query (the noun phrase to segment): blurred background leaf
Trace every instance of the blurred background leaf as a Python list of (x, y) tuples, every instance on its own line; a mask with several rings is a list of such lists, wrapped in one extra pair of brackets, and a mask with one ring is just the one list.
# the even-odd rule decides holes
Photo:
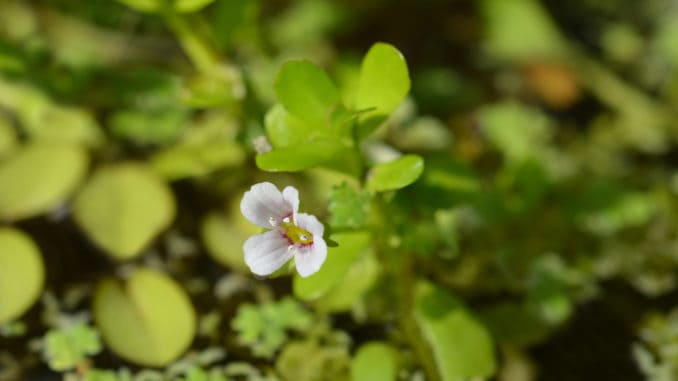
[(0, 233), (0, 298), (3, 302), (0, 306), (0, 324), (13, 320), (18, 318), (30, 308), (42, 292), (45, 280), (45, 270), (40, 250), (30, 237), (18, 230), (10, 228), (1, 228)]
[(94, 295), (93, 310), (96, 323), (107, 346), (118, 355), (135, 363), (157, 367), (169, 364), (185, 351), (192, 342), (196, 328), (196, 316), (188, 296), (178, 283), (165, 275), (154, 270), (137, 269), (124, 282), (111, 278), (106, 278), (99, 281)]
[(173, 195), (165, 183), (142, 164), (126, 163), (99, 169), (89, 180), (75, 200), (74, 211), (76, 220), (85, 233), (97, 244), (117, 259), (128, 259), (140, 254), (155, 236), (169, 226), (174, 218), (176, 206)]

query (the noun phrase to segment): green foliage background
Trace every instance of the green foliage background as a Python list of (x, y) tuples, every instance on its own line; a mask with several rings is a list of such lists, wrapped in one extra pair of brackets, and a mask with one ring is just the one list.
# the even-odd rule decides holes
[[(375, 381), (402, 380), (677, 380), (678, 278), (678, 173), (675, 168), (678, 131), (678, 8), (671, 0), (457, 0), (284, 0), (121, 0), (117, 1), (3, 0), (0, 9), (0, 380), (331, 380)], [(298, 187), (303, 209), (323, 221), (330, 250), (321, 271), (305, 279), (296, 274), (292, 263), (269, 278), (255, 278), (243, 261), (242, 243), (259, 230), (240, 216), (239, 201), (250, 185), (263, 181)]]

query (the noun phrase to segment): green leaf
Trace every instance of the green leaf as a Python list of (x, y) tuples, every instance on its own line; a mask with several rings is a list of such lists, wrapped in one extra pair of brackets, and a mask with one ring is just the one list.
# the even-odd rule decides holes
[(171, 180), (177, 180), (189, 177), (196, 177), (203, 176), (222, 168), (241, 165), (245, 158), (244, 149), (234, 140), (237, 132), (230, 115), (216, 111), (205, 113), (201, 119), (190, 125), (181, 136), (181, 140), (175, 144), (155, 154), (150, 158), (153, 169), (164, 177)]
[(0, 115), (0, 159), (2, 159), (9, 154), (16, 148), (18, 144), (18, 140), (16, 132), (11, 124), (9, 120)]
[(373, 191), (380, 192), (400, 189), (414, 182), (422, 174), (424, 167), (424, 161), (420, 156), (409, 154), (401, 157), (393, 161), (387, 163), (379, 164), (372, 168), (371, 172), (368, 176), (366, 184), (366, 188)]
[(204, 370), (197, 367), (194, 367), (188, 371), (185, 381), (211, 381), (212, 379), (208, 373)]
[(84, 323), (79, 323), (69, 327), (51, 330), (46, 334), (44, 350), (50, 369), (58, 372), (76, 368), (80, 364), (85, 360), (87, 355), (94, 355), (100, 352), (102, 347), (98, 332)]
[(589, 183), (586, 188), (575, 196), (570, 210), (580, 228), (601, 236), (609, 236), (622, 230), (647, 224), (657, 212), (657, 206), (651, 193), (629, 189), (622, 185), (608, 180), (596, 180)]
[(551, 135), (548, 118), (540, 111), (512, 101), (508, 101), (485, 106), (479, 112), (478, 117), (480, 126), (490, 142), (504, 154), (507, 160), (520, 162), (536, 156), (550, 139)]
[(179, 284), (165, 275), (154, 270), (138, 269), (123, 283), (113, 278), (105, 278), (99, 282), (94, 293), (93, 312), (98, 327), (107, 346), (120, 357), (141, 365), (157, 367), (167, 365), (184, 352), (190, 345), (194, 337), (196, 326), (196, 316), (188, 297)]
[(45, 272), (40, 250), (28, 236), (21, 231), (10, 228), (0, 228), (0, 302), (0, 324), (16, 319), (29, 309), (41, 294), (43, 288)]
[(173, 181), (189, 177), (197, 177), (206, 175), (218, 169), (226, 167), (237, 166), (241, 164), (245, 158), (245, 153), (240, 145), (232, 141), (215, 140), (210, 142), (206, 142), (199, 144), (179, 144), (158, 153), (152, 157), (151, 164), (156, 172), (168, 179)]
[(441, 188), (448, 192), (461, 193), (472, 193), (479, 192), (482, 188), (480, 178), (467, 163), (453, 160), (446, 157), (435, 157), (431, 158), (427, 158), (426, 167), (422, 179), (422, 181), (428, 185)]
[(207, 72), (200, 72), (196, 73), (185, 82), (185, 88), (181, 95), (181, 98), (184, 104), (196, 108), (213, 109), (222, 107), (226, 107), (240, 101), (245, 96), (245, 89), (240, 72), (225, 64), (216, 66)]
[(341, 312), (351, 310), (364, 294), (367, 291), (374, 285), (380, 275), (381, 265), (377, 260), (373, 251), (367, 251), (354, 261), (342, 277), (327, 292), (314, 302), (318, 310), (330, 312)]
[(131, 380), (127, 378), (123, 378), (123, 376), (118, 377), (118, 376), (114, 371), (108, 370), (103, 370), (94, 368), (88, 370), (84, 377), (83, 381), (127, 381)]
[(87, 146), (95, 146), (102, 142), (103, 135), (100, 127), (92, 113), (85, 109), (57, 104), (47, 97), (41, 89), (29, 86), (24, 83), (11, 81), (5, 78), (0, 78), (0, 105), (16, 116), (19, 121), (19, 125), (30, 141), (39, 141), (47, 143), (72, 144)]
[(407, 124), (396, 126), (392, 131), (392, 140), (395, 146), (401, 149), (411, 151), (425, 151), (443, 150), (451, 145), (452, 137), (447, 125), (437, 118), (429, 117), (420, 117)]
[(270, 41), (281, 51), (310, 51), (322, 41), (326, 40), (333, 31), (343, 25), (348, 10), (340, 4), (326, 0), (292, 2), (287, 7), (266, 25)]
[(352, 233), (345, 233), (333, 235), (332, 239), (338, 242), (340, 246), (328, 248), (328, 253), (326, 261), (318, 272), (308, 277), (304, 278), (296, 274), (293, 281), (293, 287), (294, 295), (303, 300), (313, 300), (318, 298), (326, 293), (341, 281), (351, 266), (351, 265), (362, 252), (368, 249), (371, 239), (370, 234), (363, 232), (356, 232)]
[(303, 341), (299, 340), (287, 343), (276, 360), (275, 365), (276, 372), (282, 380), (314, 381), (327, 380), (346, 381), (350, 360), (347, 344), (333, 338), (329, 340), (321, 340), (310, 338)]
[(567, 53), (567, 45), (548, 13), (537, 0), (482, 0), (480, 9), (485, 20), (486, 38), (486, 48), (497, 57), (513, 60), (519, 60), (542, 59)]
[(244, 261), (242, 246), (245, 241), (249, 236), (260, 233), (260, 229), (252, 224), (246, 224), (250, 231), (244, 231), (236, 226), (228, 219), (219, 214), (211, 213), (205, 217), (201, 225), (201, 235), (204, 243), (210, 256), (219, 263), (232, 269), (247, 273), (249, 273), (249, 269)]
[(382, 43), (376, 43), (370, 49), (363, 60), (361, 68), (355, 108), (361, 110), (376, 108), (367, 115), (378, 115), (387, 116), (401, 103), (409, 91), (410, 87), (410, 80), (406, 61), (400, 52), (390, 44)]
[(120, 2), (137, 11), (151, 13), (159, 13), (163, 11), (170, 10), (183, 13), (195, 12), (205, 7), (213, 2), (215, 0), (117, 0)]
[(291, 330), (302, 331), (309, 328), (312, 322), (313, 315), (306, 311), (300, 304), (290, 297), (286, 297), (278, 302), (272, 302), (255, 305), (247, 303), (241, 304), (235, 317), (231, 323), (234, 330), (238, 332), (238, 339), (241, 343), (249, 346), (257, 356), (270, 358), (288, 339), (286, 331)]
[(289, 113), (310, 125), (315, 129), (320, 129), (329, 125), (329, 118), (331, 111), (339, 106), (341, 101), (339, 92), (334, 84), (324, 71), (314, 64), (308, 61), (290, 61), (283, 65), (277, 75), (274, 85), (275, 94), (280, 102)]
[(313, 127), (296, 118), (286, 111), (284, 107), (280, 104), (276, 104), (268, 111), (265, 117), (265, 128), (270, 141), (274, 147), (279, 148), (300, 144), (308, 140), (313, 134)]
[(154, 237), (171, 223), (175, 214), (175, 203), (171, 189), (152, 172), (141, 164), (127, 163), (99, 169), (89, 180), (75, 200), (74, 207), (74, 215), (78, 224), (95, 243), (118, 259), (129, 259), (141, 253)]
[(351, 363), (350, 371), (351, 381), (396, 381), (398, 369), (397, 353), (395, 349), (387, 344), (379, 342), (370, 342), (360, 347)]
[[(480, 311), (479, 317), (488, 328), (491, 333), (493, 338), (499, 343), (522, 347), (534, 345), (539, 343), (546, 339), (553, 329), (554, 326), (545, 321), (538, 311), (525, 303), (520, 304), (513, 302), (503, 302), (487, 307)], [(511, 316), (511, 319), (507, 319), (506, 316)]]
[(321, 165), (329, 161), (341, 152), (346, 149), (345, 145), (335, 140), (324, 139), (320, 139), (297, 145), (276, 149), (267, 153), (257, 155), (255, 160), (258, 167), (263, 170), (272, 172), (287, 171), (299, 171)]
[(162, 145), (176, 141), (187, 125), (188, 119), (188, 114), (183, 110), (175, 108), (171, 109), (157, 111), (129, 110), (122, 110), (117, 112), (112, 115), (109, 122), (111, 131), (116, 137), (130, 140), (139, 145), (154, 144)]
[(331, 214), (330, 225), (336, 228), (359, 228), (364, 226), (368, 217), (371, 197), (367, 192), (358, 191), (345, 182), (340, 185), (334, 187), (330, 194), (328, 208)]
[(22, 110), (22, 125), (31, 141), (40, 141), (48, 143), (75, 144), (91, 147), (95, 147), (99, 145), (104, 141), (101, 127), (96, 120), (94, 115), (89, 111), (80, 108), (70, 107), (45, 102), (45, 103), (34, 108), (29, 108), (26, 110)]
[(491, 337), (487, 331), (463, 306), (458, 300), (450, 295), (444, 290), (428, 282), (421, 281), (415, 285), (415, 306), (414, 313), (415, 319), (423, 336), (431, 347), (441, 380), (446, 381), (463, 381), (476, 378), (488, 378), (494, 374), (496, 367), (493, 344)]
[(25, 147), (0, 164), (0, 218), (13, 220), (27, 218), (50, 211), (66, 201), (71, 193), (81, 181), (86, 172), (88, 161), (86, 152), (77, 146), (40, 143), (33, 143)]

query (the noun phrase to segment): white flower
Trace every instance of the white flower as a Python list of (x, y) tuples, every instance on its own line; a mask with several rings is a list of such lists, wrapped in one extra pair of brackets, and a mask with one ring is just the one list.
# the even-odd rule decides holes
[(244, 244), (245, 261), (253, 273), (260, 275), (268, 275), (276, 271), (294, 256), (297, 270), (302, 277), (306, 277), (318, 271), (325, 260), (327, 253), (327, 247), (323, 238), (324, 226), (314, 216), (303, 213), (298, 213), (299, 201), (297, 188), (289, 186), (283, 189), (282, 194), (271, 182), (264, 182), (253, 185), (244, 195), (240, 205), (242, 214), (254, 224), (271, 230), (262, 234), (250, 237)]

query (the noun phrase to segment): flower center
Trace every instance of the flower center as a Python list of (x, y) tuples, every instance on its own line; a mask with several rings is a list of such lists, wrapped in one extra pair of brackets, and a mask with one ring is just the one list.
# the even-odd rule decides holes
[(294, 244), (300, 244), (305, 245), (313, 243), (313, 235), (306, 230), (295, 225), (294, 222), (293, 217), (283, 219), (281, 226), (285, 231), (287, 238)]

